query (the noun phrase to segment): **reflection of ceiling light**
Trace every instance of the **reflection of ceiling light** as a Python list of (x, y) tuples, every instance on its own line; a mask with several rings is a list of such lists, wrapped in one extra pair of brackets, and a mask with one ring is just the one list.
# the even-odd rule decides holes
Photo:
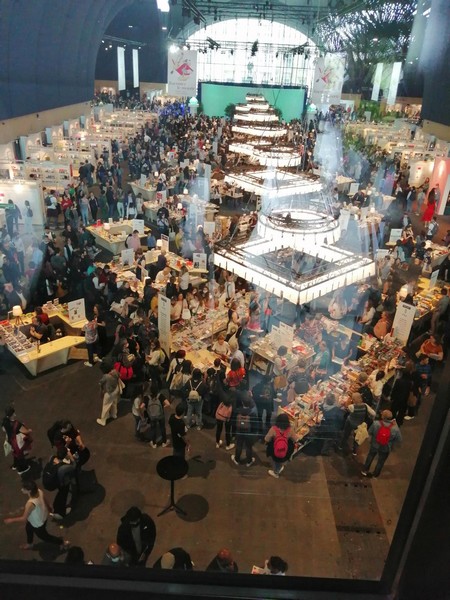
[(167, 27), (166, 26), (162, 26), (162, 30), (165, 31), (167, 30)]
[(169, 52), (172, 53), (176, 53), (179, 49), (176, 45), (172, 44), (169, 49)]
[(162, 12), (166, 12), (166, 13), (170, 11), (170, 8), (168, 0), (157, 0), (157, 5), (158, 9)]

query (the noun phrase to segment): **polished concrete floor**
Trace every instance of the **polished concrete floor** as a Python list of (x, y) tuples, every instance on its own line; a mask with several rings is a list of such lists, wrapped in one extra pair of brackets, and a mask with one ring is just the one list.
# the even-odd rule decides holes
[[(92, 455), (84, 469), (94, 470), (99, 484), (92, 493), (84, 494), (61, 528), (61, 535), (84, 548), (86, 559), (99, 563), (107, 546), (115, 537), (120, 518), (131, 505), (136, 505), (153, 517), (157, 528), (156, 544), (148, 562), (148, 567), (170, 547), (182, 546), (190, 553), (197, 569), (203, 570), (221, 547), (230, 547), (241, 572), (249, 572), (254, 564), (261, 565), (269, 555), (279, 555), (287, 559), (291, 575), (368, 579), (379, 579), (396, 525), (435, 395), (425, 398), (419, 417), (403, 424), (403, 445), (391, 454), (379, 479), (365, 479), (359, 474), (368, 446), (361, 448), (357, 458), (337, 454), (327, 457), (308, 455), (308, 447), (289, 464), (278, 481), (268, 476), (269, 463), (262, 444), (255, 444), (257, 460), (253, 468), (237, 467), (230, 461), (230, 452), (215, 447), (212, 427), (189, 433), (192, 446), (188, 478), (176, 483), (176, 498), (188, 517), (171, 513), (156, 517), (169, 500), (169, 484), (159, 479), (156, 470), (156, 461), (172, 452), (171, 447), (154, 449), (135, 440), (129, 402), (120, 402), (119, 419), (103, 428), (95, 424), (100, 408), (98, 382), (101, 376), (100, 368), (87, 369), (80, 360), (32, 379), (12, 357), (7, 357), (0, 378), (0, 410), (14, 401), (18, 417), (33, 429), (35, 457), (45, 463), (51, 451), (46, 432), (55, 419), (70, 418), (79, 429)], [(22, 524), (5, 525), (0, 523), (0, 557), (29, 560), (64, 560), (52, 547), (39, 542), (35, 551), (21, 551), (18, 546), (26, 541)], [(26, 498), (20, 491), (20, 477), (10, 469), (11, 458), (0, 460), (0, 518), (21, 513)], [(50, 522), (49, 530), (56, 533), (60, 525)], [(39, 476), (39, 465), (37, 461), (32, 472)]]

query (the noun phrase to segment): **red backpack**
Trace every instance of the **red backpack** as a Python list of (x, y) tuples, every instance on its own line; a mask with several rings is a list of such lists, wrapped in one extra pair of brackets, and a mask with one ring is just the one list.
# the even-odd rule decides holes
[(283, 459), (287, 456), (289, 444), (288, 446), (289, 428), (282, 432), (279, 428), (275, 427), (276, 435), (274, 439), (273, 446), (273, 451), (274, 457), (279, 459)]
[(376, 442), (381, 446), (387, 446), (390, 440), (391, 436), (391, 430), (394, 424), (394, 422), (392, 422), (387, 426), (382, 422), (381, 426), (378, 431), (376, 435)]

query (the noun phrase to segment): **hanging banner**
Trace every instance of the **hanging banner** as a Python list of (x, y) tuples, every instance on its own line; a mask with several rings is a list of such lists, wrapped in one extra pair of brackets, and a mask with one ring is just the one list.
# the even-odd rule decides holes
[(191, 97), (196, 95), (197, 87), (197, 51), (189, 50), (179, 50), (173, 53), (169, 51), (168, 58), (168, 95), (179, 97)]
[(387, 106), (391, 106), (395, 104), (397, 93), (398, 85), (400, 80), (402, 64), (401, 62), (397, 62), (393, 64), (387, 99)]
[(377, 63), (376, 72), (375, 70), (374, 80), (371, 99), (373, 101), (378, 101), (379, 99), (379, 94), (381, 85), (383, 69), (383, 63)]
[(125, 65), (125, 48), (117, 46), (117, 50), (118, 72), (118, 90), (126, 90)]
[(394, 337), (406, 345), (410, 334), (416, 311), (416, 307), (399, 301), (392, 327), (392, 336)]
[(138, 89), (139, 85), (139, 53), (138, 49), (134, 49), (132, 50), (133, 72), (133, 87)]
[(170, 322), (170, 313), (171, 303), (170, 299), (160, 293), (158, 296), (158, 328), (160, 345), (166, 353), (169, 358), (170, 356), (171, 337)]
[(345, 67), (345, 59), (341, 55), (333, 54), (327, 54), (326, 56), (318, 59), (316, 63), (313, 86), (311, 95), (310, 102), (317, 105), (326, 104), (339, 104), (341, 97), (341, 93), (344, 79)]

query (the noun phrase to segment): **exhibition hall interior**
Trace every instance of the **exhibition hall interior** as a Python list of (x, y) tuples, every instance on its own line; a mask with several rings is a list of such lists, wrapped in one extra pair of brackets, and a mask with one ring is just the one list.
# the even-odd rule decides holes
[(0, 464), (0, 584), (4, 598), (63, 596), (157, 598), (388, 598), (402, 600), (449, 598), (450, 415), (449, 411), (450, 287), (450, 4), (445, 0), (271, 0), (5, 0), (0, 7), (0, 406), (4, 450)]

